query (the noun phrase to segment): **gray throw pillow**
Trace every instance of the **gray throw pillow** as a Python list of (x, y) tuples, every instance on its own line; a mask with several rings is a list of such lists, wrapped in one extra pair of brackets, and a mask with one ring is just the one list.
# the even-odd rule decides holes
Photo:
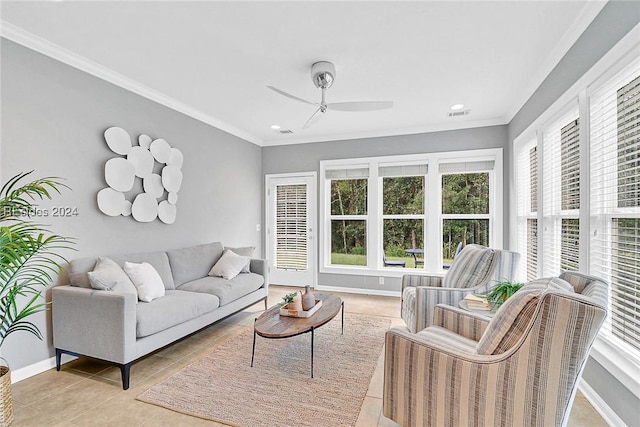
[(136, 301), (138, 300), (138, 294), (136, 288), (133, 283), (121, 267), (114, 261), (108, 258), (99, 258), (93, 271), (86, 274), (93, 289), (100, 290), (104, 290), (122, 293), (129, 293), (135, 295)]
[[(247, 257), (252, 258), (255, 250), (255, 246), (251, 246), (249, 247), (241, 247), (237, 248), (231, 247), (225, 247), (224, 250), (229, 250), (235, 253), (235, 254)], [(241, 271), (243, 273), (249, 273), (250, 271), (250, 260), (243, 268)]]

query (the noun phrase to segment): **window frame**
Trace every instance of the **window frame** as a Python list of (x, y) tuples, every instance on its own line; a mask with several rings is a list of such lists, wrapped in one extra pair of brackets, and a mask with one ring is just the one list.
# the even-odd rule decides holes
[[(493, 170), (489, 171), (490, 187), (489, 213), (479, 216), (489, 217), (490, 223), (489, 245), (499, 249), (503, 247), (503, 208), (504, 204), (503, 179), (503, 148), (488, 148), (486, 149), (433, 153), (330, 160), (320, 161), (320, 211), (319, 272), (323, 274), (399, 277), (410, 272), (417, 272), (441, 275), (446, 271), (442, 269), (442, 242), (441, 175), (439, 165), (445, 163), (456, 163), (486, 161), (494, 162)], [(383, 219), (390, 217), (383, 214), (382, 198), (383, 192), (383, 178), (379, 173), (379, 167), (391, 164), (402, 165), (426, 164), (428, 168), (425, 178), (423, 248), (436, 248), (437, 252), (425, 258), (425, 263), (422, 269), (384, 267), (381, 254), (383, 243)], [(331, 179), (327, 177), (327, 170), (344, 169), (360, 169), (365, 167), (369, 169), (367, 207), (367, 266), (331, 265), (331, 216), (330, 211)], [(422, 216), (421, 215), (398, 215), (404, 218)], [(471, 215), (464, 214), (462, 219), (467, 219)]]

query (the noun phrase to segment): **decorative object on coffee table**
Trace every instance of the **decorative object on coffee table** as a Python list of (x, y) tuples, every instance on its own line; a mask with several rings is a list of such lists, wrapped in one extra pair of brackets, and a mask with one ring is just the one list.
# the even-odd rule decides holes
[(283, 305), (285, 305), (291, 303), (296, 296), (297, 294), (297, 292), (294, 292), (287, 294), (282, 298), (284, 302)]
[(314, 330), (327, 323), (331, 320), (342, 310), (342, 323), (341, 334), (344, 334), (344, 302), (338, 297), (334, 295), (319, 295), (315, 297), (322, 301), (322, 306), (313, 316), (306, 318), (298, 318), (294, 317), (280, 316), (280, 306), (274, 306), (255, 319), (254, 326), (251, 366), (253, 367), (255, 353), (256, 335), (266, 338), (275, 339), (287, 338), (310, 332), (311, 334), (311, 378), (313, 378), (314, 348)]
[(305, 292), (302, 296), (302, 307), (304, 311), (308, 311), (316, 304), (316, 300), (312, 292), (311, 293), (311, 288), (309, 285), (305, 286)]
[(298, 310), (290, 308), (291, 304), (288, 304), (281, 307), (279, 312), (280, 316), (296, 317), (301, 318), (308, 318), (312, 316), (317, 311), (322, 307), (322, 300), (316, 299), (313, 306), (308, 310)]

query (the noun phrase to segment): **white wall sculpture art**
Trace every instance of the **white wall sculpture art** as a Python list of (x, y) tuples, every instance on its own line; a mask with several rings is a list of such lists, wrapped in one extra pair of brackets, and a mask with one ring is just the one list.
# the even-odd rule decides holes
[[(110, 127), (104, 133), (105, 140), (111, 151), (123, 157), (114, 157), (105, 163), (105, 180), (108, 186), (97, 193), (97, 200), (100, 211), (109, 216), (131, 216), (138, 222), (151, 222), (158, 218), (166, 224), (171, 224), (176, 220), (178, 194), (182, 181), (182, 172), (183, 156), (180, 150), (173, 148), (163, 139), (153, 139), (144, 133), (138, 137), (138, 145), (133, 145), (129, 132), (119, 127)], [(129, 201), (125, 194), (133, 189), (136, 179), (142, 180), (142, 192)], [(154, 169), (158, 170), (157, 163), (161, 169), (155, 174)]]

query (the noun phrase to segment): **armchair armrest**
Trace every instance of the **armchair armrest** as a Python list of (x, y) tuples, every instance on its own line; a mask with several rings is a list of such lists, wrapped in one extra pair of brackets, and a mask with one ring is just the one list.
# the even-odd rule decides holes
[(450, 306), (443, 304), (439, 304), (435, 306), (433, 324), (447, 329), (457, 334), (475, 341), (479, 341), (490, 322), (484, 316), (466, 311), (460, 308)]
[(126, 364), (136, 358), (136, 304), (135, 295), (67, 286), (57, 286), (52, 289), (53, 344), (56, 349), (64, 350), (122, 364)]
[(409, 287), (417, 287), (421, 286), (432, 287), (441, 287), (443, 277), (439, 276), (418, 275), (412, 274), (405, 274), (402, 278), (402, 291)]
[[(403, 293), (403, 301), (402, 318), (406, 321), (408, 325), (415, 325), (415, 329), (411, 329), (412, 332), (417, 332), (425, 328), (433, 323), (433, 313), (437, 304), (444, 304), (455, 307), (469, 294), (487, 293), (491, 284), (487, 283), (473, 288), (449, 288), (422, 286), (415, 287), (415, 294), (410, 296), (411, 290), (405, 290)], [(409, 300), (412, 296), (415, 300), (415, 303)], [(410, 305), (413, 311), (408, 310)]]

